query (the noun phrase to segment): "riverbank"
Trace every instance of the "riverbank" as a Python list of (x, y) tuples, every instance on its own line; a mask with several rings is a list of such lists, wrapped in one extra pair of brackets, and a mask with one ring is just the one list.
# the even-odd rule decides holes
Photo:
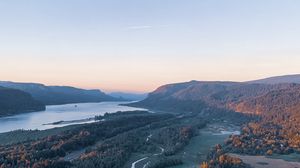
[(83, 119), (75, 120), (63, 121), (65, 120), (50, 123), (44, 124), (42, 125), (62, 125), (64, 126), (74, 124), (89, 123), (96, 122), (95, 118), (86, 118), (88, 119)]
[(96, 116), (103, 115), (106, 113), (114, 113), (120, 111), (129, 111), (146, 110), (146, 109), (130, 107), (123, 106), (119, 105), (127, 102), (102, 102), (100, 103), (80, 103), (76, 104), (56, 105), (47, 106), (45, 111), (33, 112), (15, 115), (0, 118), (0, 133), (2, 133), (17, 130), (45, 130), (53, 128), (66, 126), (69, 125), (89, 123), (94, 121), (85, 119), (93, 118)]

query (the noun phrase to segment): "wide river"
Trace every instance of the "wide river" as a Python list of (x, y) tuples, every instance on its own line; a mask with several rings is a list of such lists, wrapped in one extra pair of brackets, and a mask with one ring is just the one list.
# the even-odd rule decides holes
[(61, 124), (59, 125), (47, 124), (60, 121), (65, 121), (80, 120), (94, 117), (97, 115), (102, 115), (106, 113), (113, 113), (119, 111), (147, 110), (146, 109), (123, 106), (119, 105), (121, 104), (130, 103), (128, 102), (102, 102), (100, 103), (81, 103), (77, 104), (55, 105), (47, 106), (45, 111), (27, 113), (6, 117), (0, 118), (0, 133), (20, 129), (26, 129), (24, 130), (33, 129), (31, 130), (37, 129), (42, 130), (74, 124), (82, 123), (93, 122), (93, 120), (85, 121), (79, 121), (67, 124)]

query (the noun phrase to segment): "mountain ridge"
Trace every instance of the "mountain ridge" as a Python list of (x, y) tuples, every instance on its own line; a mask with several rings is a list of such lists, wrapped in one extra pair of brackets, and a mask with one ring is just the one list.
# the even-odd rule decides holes
[[(260, 114), (264, 112), (259, 110), (254, 110), (255, 107), (250, 102), (255, 100), (260, 97), (262, 97), (273, 91), (293, 89), (299, 85), (295, 82), (292, 81), (288, 83), (267, 84), (260, 82), (242, 82), (220, 81), (197, 81), (193, 80), (193, 81), (179, 83), (167, 84), (159, 87), (155, 90), (149, 94), (149, 95), (146, 99), (135, 103), (129, 104), (133, 106), (152, 108), (165, 107), (168, 103), (168, 110), (172, 109), (171, 106), (180, 106), (180, 104), (187, 104), (188, 100), (190, 105), (197, 104), (196, 106), (199, 107), (199, 103), (203, 105), (198, 111), (200, 111), (208, 107), (212, 107), (221, 108), (238, 112), (248, 113), (255, 114)], [(278, 79), (277, 77), (271, 77), (273, 80), (274, 78)], [(187, 109), (185, 105), (183, 109)]]
[(24, 83), (5, 81), (0, 81), (0, 86), (21, 90), (28, 93), (32, 95), (32, 97), (38, 100), (47, 105), (55, 105), (73, 103), (99, 102), (104, 101), (116, 101), (120, 99), (114, 98), (97, 89), (89, 90), (82, 89), (69, 86), (47, 86), (43, 84), (37, 83)]
[(288, 83), (296, 83), (300, 84), (300, 74), (294, 74), (290, 75), (286, 75), (276, 76), (260, 79), (246, 82), (249, 83), (258, 83), (271, 84)]

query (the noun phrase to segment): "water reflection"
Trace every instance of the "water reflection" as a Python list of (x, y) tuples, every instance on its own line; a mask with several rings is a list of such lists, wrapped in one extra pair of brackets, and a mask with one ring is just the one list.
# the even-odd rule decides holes
[[(119, 111), (145, 110), (146, 109), (123, 106), (118, 105), (130, 102), (102, 102), (100, 103), (87, 103), (73, 104), (61, 105), (47, 106), (46, 111), (38, 112), (27, 113), (23, 114), (0, 118), (0, 132), (6, 132), (18, 129), (37, 129), (42, 130), (66, 125), (43, 125), (45, 124), (60, 121), (80, 120), (81, 119), (92, 118), (97, 115), (102, 115), (107, 112), (107, 113), (111, 113)], [(90, 120), (86, 122), (91, 122)]]

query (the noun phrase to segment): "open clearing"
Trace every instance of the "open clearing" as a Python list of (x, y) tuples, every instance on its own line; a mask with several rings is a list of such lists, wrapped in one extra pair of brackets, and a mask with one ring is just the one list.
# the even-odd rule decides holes
[(245, 163), (250, 165), (255, 168), (300, 168), (300, 162), (292, 162), (286, 161), (282, 159), (274, 159), (268, 158), (264, 156), (252, 156), (246, 155), (230, 154), (230, 156), (237, 157), (243, 160)]

